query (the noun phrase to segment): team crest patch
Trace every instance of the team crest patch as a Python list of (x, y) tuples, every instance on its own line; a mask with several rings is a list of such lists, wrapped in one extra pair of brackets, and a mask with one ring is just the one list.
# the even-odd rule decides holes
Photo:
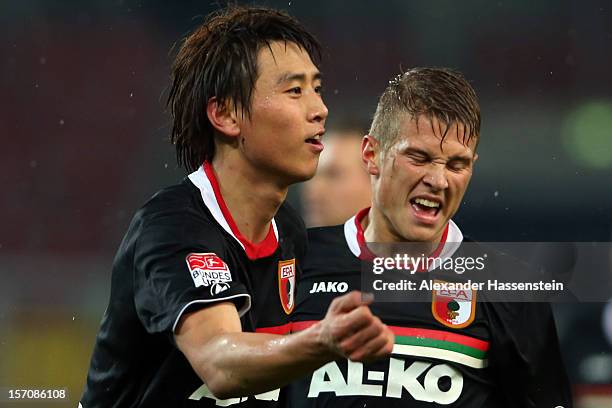
[(196, 287), (203, 286), (211, 288), (211, 295), (215, 295), (229, 288), (229, 284), (232, 280), (232, 276), (226, 263), (214, 253), (190, 253), (186, 258), (187, 263), (191, 277)]
[[(472, 323), (475, 317), (476, 299), (476, 290), (441, 289), (437, 290), (434, 288), (432, 298), (432, 314), (437, 321), (448, 327), (455, 328), (462, 328), (466, 327)], [(444, 284), (445, 282), (435, 280), (436, 283)]]
[(295, 305), (296, 270), (295, 259), (284, 261), (279, 261), (278, 267), (278, 271), (279, 293), (282, 306), (286, 314), (290, 314), (293, 310)]

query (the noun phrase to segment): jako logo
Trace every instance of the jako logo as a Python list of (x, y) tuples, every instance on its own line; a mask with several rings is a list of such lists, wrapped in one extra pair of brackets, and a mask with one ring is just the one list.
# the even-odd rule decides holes
[(225, 282), (216, 282), (211, 286), (210, 290), (211, 296), (214, 296), (230, 288), (229, 284)]
[(309, 293), (345, 293), (348, 289), (348, 284), (345, 282), (314, 282), (314, 283)]

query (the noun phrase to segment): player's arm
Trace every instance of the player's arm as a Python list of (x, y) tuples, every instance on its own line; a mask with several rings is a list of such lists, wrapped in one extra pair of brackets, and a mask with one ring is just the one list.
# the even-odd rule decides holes
[(183, 316), (175, 332), (176, 345), (185, 355), (196, 372), (215, 396), (222, 399), (256, 394), (278, 388), (332, 360), (347, 357), (355, 361), (367, 361), (388, 356), (392, 350), (394, 339), (392, 332), (375, 316), (370, 311), (360, 292), (353, 292), (333, 300), (324, 319), (306, 330), (286, 336), (258, 333), (242, 333), (239, 316), (234, 303), (222, 302)]

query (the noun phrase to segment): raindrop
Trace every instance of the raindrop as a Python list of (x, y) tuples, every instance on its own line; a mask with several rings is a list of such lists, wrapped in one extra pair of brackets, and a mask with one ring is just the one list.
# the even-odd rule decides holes
[(75, 320), (75, 316), (73, 316), (72, 319), (73, 322)]
[(31, 168), (36, 168), (38, 164), (36, 160), (31, 160), (29, 164)]
[(164, 163), (164, 168), (168, 168), (168, 163)]
[(39, 88), (39, 84), (37, 82), (34, 86), (35, 88)]
[(46, 57), (42, 56), (39, 59), (39, 63), (42, 65), (46, 64)]
[(497, 191), (495, 191), (493, 195), (495, 196), (493, 197), (498, 197), (499, 196), (499, 192)]
[(129, 96), (131, 99), (133, 96), (133, 92), (131, 92)]
[(62, 126), (65, 124), (65, 121), (62, 119), (59, 120), (59, 125)]
[(338, 89), (334, 89), (333, 93), (335, 94), (333, 95), (338, 95), (339, 91)]

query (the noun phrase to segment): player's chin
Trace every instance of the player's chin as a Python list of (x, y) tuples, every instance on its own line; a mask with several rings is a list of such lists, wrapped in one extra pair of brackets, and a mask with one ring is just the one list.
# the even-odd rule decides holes
[(404, 227), (404, 233), (402, 234), (406, 239), (407, 241), (414, 242), (433, 242), (440, 231), (440, 227), (438, 223), (432, 224), (424, 224), (417, 222), (407, 222)]
[(317, 168), (318, 160), (312, 160), (312, 158), (304, 159), (306, 158), (300, 158), (295, 155), (291, 156), (287, 155), (292, 160), (285, 160), (278, 162), (267, 163), (268, 169), (273, 171), (277, 176), (279, 182), (288, 186), (297, 183), (307, 181), (313, 177)]
[(318, 163), (318, 156), (312, 157), (302, 161), (298, 166), (297, 162), (293, 167), (291, 172), (294, 176), (295, 180), (294, 182), (301, 182), (309, 180), (315, 175), (317, 169)]

